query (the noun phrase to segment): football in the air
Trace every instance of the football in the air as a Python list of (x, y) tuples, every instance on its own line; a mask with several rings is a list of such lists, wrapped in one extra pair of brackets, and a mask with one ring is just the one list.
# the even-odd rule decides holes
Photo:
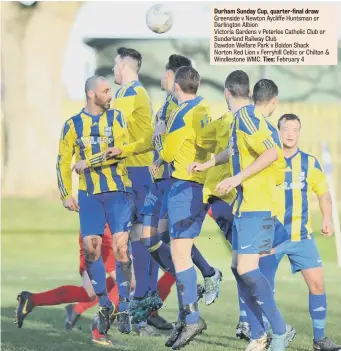
[(167, 32), (172, 26), (173, 19), (172, 18), (172, 14), (168, 6), (163, 4), (159, 4), (153, 6), (148, 9), (146, 16), (146, 22), (149, 28), (154, 32), (158, 34), (161, 34)]

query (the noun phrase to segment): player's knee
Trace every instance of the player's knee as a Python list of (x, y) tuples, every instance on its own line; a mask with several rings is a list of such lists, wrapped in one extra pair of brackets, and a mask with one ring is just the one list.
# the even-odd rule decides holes
[(317, 281), (312, 281), (314, 282), (310, 282), (309, 286), (309, 290), (311, 294), (316, 295), (321, 295), (325, 292), (324, 287), (324, 286), (323, 282)]
[(87, 261), (92, 262), (98, 260), (101, 255), (101, 237), (99, 236), (94, 236), (87, 237), (83, 239), (83, 244), (85, 257)]
[(119, 243), (119, 244), (115, 246), (114, 253), (115, 251), (115, 256), (118, 261), (125, 262), (129, 260), (129, 255), (128, 244), (126, 243)]

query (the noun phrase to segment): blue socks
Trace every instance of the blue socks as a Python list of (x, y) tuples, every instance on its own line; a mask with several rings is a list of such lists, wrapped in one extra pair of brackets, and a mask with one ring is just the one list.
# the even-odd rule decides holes
[(262, 312), (261, 308), (257, 303), (255, 299), (252, 295), (249, 288), (242, 279), (238, 273), (236, 268), (231, 268), (232, 272), (235, 277), (237, 282), (239, 295), (239, 299), (242, 299), (244, 303), (242, 305), (243, 310), (241, 309), (243, 315), (247, 315), (246, 320), (249, 323), (251, 331), (251, 339), (258, 339), (264, 335), (265, 331), (263, 323)]
[(175, 276), (175, 270), (171, 255), (171, 251), (170, 246), (161, 241), (161, 234), (147, 238), (142, 238), (141, 241), (146, 249), (147, 249), (154, 260), (161, 266), (163, 270), (169, 272)]
[(128, 309), (129, 305), (130, 296), (131, 280), (132, 276), (131, 267), (131, 261), (125, 262), (123, 262), (116, 260), (116, 277), (119, 294), (120, 298), (119, 307), (119, 312), (124, 311)]
[[(184, 271), (176, 273), (177, 285), (178, 289), (178, 297), (180, 293), (182, 296), (182, 301), (185, 311), (186, 311), (186, 306), (197, 303), (197, 275), (194, 266)], [(192, 324), (196, 323), (199, 319), (200, 315), (198, 310), (192, 312), (185, 312), (185, 322), (188, 324)], [(180, 301), (179, 306), (180, 308)]]
[(133, 258), (133, 264), (136, 282), (136, 286), (135, 290), (134, 297), (141, 298), (145, 296), (148, 291), (149, 275), (150, 255), (148, 251), (139, 240), (131, 241), (131, 246)]
[(182, 285), (181, 283), (177, 281), (176, 284), (177, 293), (179, 310), (178, 317), (178, 321), (183, 322), (185, 322), (185, 317), (183, 301), (183, 290)]
[(263, 312), (270, 324), (272, 328), (274, 334), (279, 335), (285, 334), (286, 330), (286, 324), (275, 302), (273, 292), (271, 287), (269, 283), (259, 269), (255, 269), (240, 276), (241, 278), (248, 287), (252, 295), (256, 300), (257, 304), (259, 304)]
[[(237, 282), (238, 297), (240, 314), (239, 322), (246, 323), (248, 323), (248, 313), (249, 308), (245, 301), (244, 301), (242, 297), (245, 294), (242, 292), (242, 288), (241, 283)], [(245, 290), (245, 287), (244, 288)]]
[(259, 261), (259, 268), (261, 272), (265, 277), (268, 281), (271, 287), (273, 292), (274, 292), (275, 282), (275, 277), (278, 267), (278, 263), (275, 255), (269, 255), (267, 256), (261, 257)]
[(197, 248), (196, 248), (195, 244), (194, 246), (193, 244), (191, 254), (192, 260), (195, 265), (201, 272), (204, 278), (205, 277), (212, 277), (215, 273), (215, 271), (213, 267), (208, 264), (208, 263)]
[(88, 274), (93, 287), (96, 294), (99, 300), (100, 307), (109, 308), (113, 305), (109, 298), (106, 287), (106, 274), (105, 267), (101, 256), (100, 258), (92, 262), (86, 260), (86, 265)]
[(154, 259), (150, 259), (149, 274), (149, 282), (148, 287), (149, 291), (154, 292), (158, 291), (157, 290), (158, 277), (159, 269), (159, 265)]
[(316, 342), (324, 338), (325, 336), (326, 317), (327, 313), (327, 299), (325, 293), (320, 295), (314, 295), (310, 293), (309, 296), (309, 310), (312, 320), (313, 324), (313, 328), (314, 340)]

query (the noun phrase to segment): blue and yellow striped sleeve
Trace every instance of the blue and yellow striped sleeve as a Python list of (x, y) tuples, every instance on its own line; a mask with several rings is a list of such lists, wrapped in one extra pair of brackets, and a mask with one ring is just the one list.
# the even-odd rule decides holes
[(63, 127), (61, 133), (59, 144), (59, 150), (56, 167), (58, 186), (62, 199), (64, 200), (72, 196), (72, 185), (71, 166), (72, 160), (74, 153), (74, 149), (76, 142), (76, 133), (75, 135), (72, 119), (70, 119), (65, 122)]
[[(112, 130), (114, 138), (114, 147), (122, 149), (123, 146), (129, 143), (129, 135), (126, 121), (121, 112), (117, 110), (117, 113), (114, 119), (113, 124)], [(96, 167), (101, 167), (111, 165), (116, 163), (120, 161), (120, 158), (115, 158), (104, 161), (103, 154), (102, 152), (95, 154), (89, 158), (86, 159), (88, 166), (93, 168)]]
[(325, 174), (319, 162), (315, 157), (313, 161), (314, 162), (312, 176), (312, 190), (319, 196), (324, 194), (328, 192), (329, 191), (328, 182)]
[(177, 115), (175, 110), (171, 115), (169, 121), (167, 128), (166, 134), (162, 135), (156, 136), (153, 141), (155, 150), (159, 152), (159, 156), (166, 162), (168, 163), (172, 162), (179, 153), (181, 147), (185, 140), (192, 134), (193, 134), (192, 127), (186, 124), (182, 115)]
[(268, 149), (275, 147), (275, 144), (272, 138), (270, 130), (268, 128), (264, 118), (262, 117), (258, 118), (252, 113), (248, 113), (247, 109), (242, 109), (240, 112), (239, 124), (239, 128), (242, 133), (243, 138), (245, 142), (256, 154), (260, 155)]

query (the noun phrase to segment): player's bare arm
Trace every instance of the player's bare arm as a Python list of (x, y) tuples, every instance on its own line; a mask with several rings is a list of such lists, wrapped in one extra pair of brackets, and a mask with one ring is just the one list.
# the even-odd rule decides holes
[(222, 195), (228, 193), (239, 185), (246, 179), (260, 172), (269, 166), (278, 159), (278, 151), (276, 147), (272, 147), (263, 152), (252, 164), (233, 177), (227, 178), (221, 182), (217, 185), (216, 190)]
[(321, 212), (323, 217), (322, 224), (321, 232), (323, 236), (327, 236), (328, 237), (333, 235), (334, 231), (334, 227), (332, 221), (332, 201), (331, 196), (329, 192), (327, 192), (323, 194), (318, 196), (319, 204)]

